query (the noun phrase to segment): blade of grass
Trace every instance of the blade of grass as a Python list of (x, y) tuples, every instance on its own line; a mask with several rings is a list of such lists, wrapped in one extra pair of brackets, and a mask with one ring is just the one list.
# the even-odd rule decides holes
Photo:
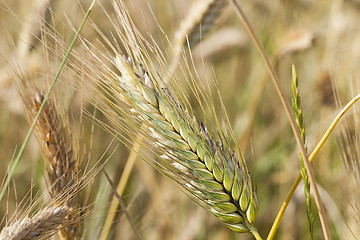
[(303, 157), (304, 162), (309, 178), (310, 184), (313, 189), (314, 198), (316, 203), (322, 227), (324, 235), (326, 240), (331, 239), (329, 228), (326, 220), (325, 213), (322, 201), (317, 187), (315, 178), (310, 165), (301, 137), (294, 118), (287, 102), (282, 91), (279, 80), (268, 58), (262, 45), (258, 39), (251, 26), (250, 23), (236, 0), (229, 0), (234, 7), (236, 12), (239, 17), (244, 23), (245, 27), (262, 57), (269, 72), (274, 85), (279, 96), (288, 118), (293, 132), (297, 141), (300, 152)]
[(50, 86), (48, 91), (45, 96), (43, 101), (25, 138), (23, 143), (15, 159), (12, 163), (10, 167), (10, 169), (7, 175), (7, 178), (4, 184), (0, 194), (0, 202), (1, 202), (4, 195), (11, 179), (18, 164), (19, 163), (25, 149), (30, 138), (37, 121), (54, 86), (56, 82), (59, 77), (62, 70), (66, 62), (75, 43), (93, 7), (96, 1), (97, 0), (93, 0), (81, 23), (81, 24), (72, 41), (56, 74)]
[[(309, 157), (309, 161), (312, 162), (315, 157), (337, 124), (343, 116), (360, 98), (360, 94), (359, 94), (353, 98), (341, 111), (336, 117), (331, 124)], [(294, 193), (302, 178), (300, 173), (297, 178), (293, 184), (286, 198), (281, 207), (270, 231), (268, 235), (268, 240), (273, 239), (275, 235), (279, 225), (281, 219)]]

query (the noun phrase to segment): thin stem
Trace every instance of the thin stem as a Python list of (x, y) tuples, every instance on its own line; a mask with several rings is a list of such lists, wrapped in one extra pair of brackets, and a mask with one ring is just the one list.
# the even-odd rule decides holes
[[(117, 194), (121, 197), (123, 194), (129, 178), (132, 170), (140, 148), (141, 146), (142, 137), (139, 136), (137, 141), (135, 143), (129, 156), (117, 187), (116, 190)], [(106, 240), (109, 234), (115, 215), (116, 211), (118, 207), (119, 203), (116, 196), (114, 196), (108, 211), (104, 225), (103, 229), (100, 236), (100, 240)]]
[(7, 188), (17, 166), (22, 156), (26, 146), (30, 138), (37, 121), (54, 86), (57, 81), (64, 66), (77, 39), (94, 5), (96, 1), (97, 0), (93, 0), (84, 18), (83, 19), (81, 24), (72, 41), (56, 74), (49, 88), (39, 109), (27, 134), (16, 158), (10, 167), (10, 169), (6, 180), (0, 194), (0, 203), (1, 201)]
[(113, 190), (114, 194), (114, 195), (117, 199), (128, 220), (135, 234), (137, 240), (142, 240), (142, 238), (135, 225), (131, 218), (131, 217), (126, 208), (126, 206), (124, 202), (117, 192), (113, 183), (107, 173), (104, 169), (105, 168), (101, 168), (101, 169), (106, 177)]
[(300, 152), (303, 157), (304, 162), (309, 178), (310, 184), (313, 189), (314, 198), (316, 203), (324, 235), (325, 239), (327, 240), (331, 239), (329, 228), (326, 220), (325, 213), (322, 201), (317, 187), (315, 178), (310, 165), (305, 148), (295, 121), (289, 106), (287, 103), (280, 85), (279, 80), (260, 42), (256, 36), (250, 24), (237, 1), (235, 0), (229, 0), (233, 5), (238, 15), (242, 20), (247, 30), (259, 52), (264, 61), (267, 68), (269, 72), (274, 85), (279, 96), (288, 118), (293, 132), (295, 136)]
[(254, 229), (251, 229), (251, 233), (255, 238), (257, 240), (262, 240), (262, 239), (256, 228), (252, 228)]
[[(309, 161), (312, 162), (315, 157), (337, 124), (343, 116), (360, 98), (360, 94), (359, 94), (351, 100), (342, 110), (336, 117), (331, 124), (309, 157)], [(267, 240), (272, 240), (275, 236), (277, 230), (284, 213), (297, 187), (301, 180), (301, 175), (299, 174), (297, 178), (293, 184), (287, 196), (280, 209), (271, 229), (268, 235)]]

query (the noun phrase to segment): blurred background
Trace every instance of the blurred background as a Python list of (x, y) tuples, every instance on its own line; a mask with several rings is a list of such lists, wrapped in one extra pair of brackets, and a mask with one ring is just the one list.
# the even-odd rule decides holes
[[(280, 80), (287, 99), (291, 104), (291, 65), (295, 65), (299, 79), (299, 88), (306, 129), (306, 144), (310, 154), (336, 115), (347, 102), (360, 92), (359, 80), (360, 54), (360, 0), (311, 1), (307, 0), (238, 0), (271, 60)], [(261, 236), (265, 239), (284, 199), (299, 172), (299, 161), (297, 145), (284, 111), (260, 56), (232, 7), (227, 5), (209, 33), (191, 51), (200, 80), (211, 78), (210, 92), (219, 92), (237, 140), (257, 188), (259, 204), (259, 211), (255, 225)], [(60, 64), (65, 47), (53, 40), (52, 51), (46, 52), (41, 40), (41, 26), (47, 26), (48, 31), (64, 42), (67, 48), (91, 1), (0, 0), (0, 179), (5, 179), (9, 164), (18, 150), (30, 126), (14, 81), (13, 72), (20, 69), (25, 76), (40, 72), (47, 73), (37, 75), (37, 80), (49, 82)], [(237, 234), (232, 232), (217, 219), (195, 204), (175, 184), (138, 157), (127, 183), (123, 197), (133, 221), (145, 239), (254, 239), (250, 234)], [(343, 118), (315, 159), (313, 166), (324, 203), (327, 217), (333, 239), (357, 239), (360, 233), (359, 190), (359, 103), (355, 105)], [(77, 80), (65, 72), (56, 87), (56, 103), (71, 132), (80, 159), (90, 166), (94, 166), (99, 158), (108, 160), (105, 167), (115, 184), (119, 181), (130, 153), (129, 149), (118, 141), (113, 142), (113, 136), (97, 126), (85, 112), (92, 114), (94, 109), (74, 87), (69, 89)], [(154, 38), (170, 63), (172, 56), (166, 36), (172, 44), (176, 32), (195, 1), (189, 0), (127, 0), (126, 5), (135, 24), (146, 39)], [(0, 204), (1, 229), (16, 211), (28, 206), (38, 193), (42, 194), (47, 187), (42, 176), (47, 172), (35, 136), (30, 142), (12, 180), (7, 196)], [(85, 221), (84, 239), (98, 239), (111, 199), (111, 186), (100, 172), (83, 191), (83, 197), (91, 209)], [(310, 239), (302, 184), (300, 185), (291, 202), (280, 225), (276, 239)], [(91, 20), (105, 36), (110, 36), (116, 17), (110, 0), (98, 0), (90, 16)], [(135, 239), (134, 234), (124, 214), (119, 210), (108, 239)], [(101, 37), (88, 22), (81, 35), (95, 46), (101, 46)], [(324, 239), (315, 205), (313, 201), (314, 227), (314, 239)], [(99, 113), (95, 113), (97, 119), (106, 122), (106, 118)], [(214, 104), (221, 113), (220, 101), (216, 98)], [(110, 17), (104, 17), (106, 12)]]

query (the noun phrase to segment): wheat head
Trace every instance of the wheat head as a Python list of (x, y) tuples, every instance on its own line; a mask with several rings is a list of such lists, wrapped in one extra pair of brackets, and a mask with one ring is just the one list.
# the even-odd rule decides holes
[[(119, 22), (122, 31), (117, 29), (120, 38), (129, 57), (125, 57), (114, 44), (117, 40), (104, 39), (111, 51), (96, 51), (84, 41), (85, 46), (92, 56), (76, 56), (82, 64), (83, 71), (84, 87), (91, 87), (89, 100), (114, 123), (115, 127), (110, 127), (102, 123), (103, 127), (112, 132), (122, 141), (128, 143), (135, 139), (138, 134), (142, 134), (150, 146), (142, 144), (144, 152), (149, 152), (154, 155), (142, 155), (150, 164), (184, 188), (188, 196), (236, 232), (257, 232), (253, 225), (255, 220), (258, 206), (255, 188), (250, 179), (250, 174), (238, 147), (231, 145), (236, 142), (229, 127), (222, 131), (219, 121), (206, 116), (204, 121), (199, 121), (192, 109), (189, 98), (180, 83), (174, 78), (166, 80), (165, 73), (167, 69), (157, 45), (145, 41), (131, 20), (123, 1), (117, 0), (115, 4), (115, 10), (118, 14)], [(205, 116), (208, 110), (215, 112), (210, 98), (201, 103), (201, 96), (198, 100)], [(158, 58), (151, 58), (148, 50)], [(193, 94), (202, 94), (198, 88)], [(92, 94), (95, 87), (97, 90), (96, 95)], [(187, 79), (195, 85), (195, 80)], [(161, 71), (156, 67), (159, 62)], [(217, 127), (217, 132), (211, 129)]]
[(246, 165), (240, 154), (230, 150), (229, 144), (225, 139), (215, 140), (223, 134), (214, 133), (196, 119), (190, 108), (182, 101), (177, 99), (170, 89), (157, 86), (157, 82), (153, 80), (149, 73), (141, 69), (141, 65), (134, 63), (129, 59), (122, 57), (116, 57), (115, 63), (122, 76), (117, 76), (117, 83), (125, 101), (130, 104), (138, 118), (149, 127), (152, 142), (163, 154), (160, 159), (161, 163), (160, 169), (179, 183), (195, 197), (198, 203), (222, 221), (233, 230), (239, 232), (247, 232), (252, 231), (252, 225), (255, 219), (258, 205), (256, 192), (252, 186)]
[[(44, 107), (36, 123), (34, 132), (41, 147), (43, 157), (48, 166), (47, 170), (50, 183), (49, 192), (53, 201), (57, 201), (61, 196), (62, 201), (57, 203), (68, 209), (69, 214), (64, 219), (61, 233), (64, 239), (75, 239), (79, 232), (78, 221), (78, 199), (77, 193), (79, 184), (77, 176), (77, 165), (70, 141), (71, 137), (58, 111), (55, 106), (54, 99), (49, 98)], [(36, 115), (44, 99), (44, 96), (39, 89), (26, 82), (19, 76), (20, 83), (18, 87), (22, 99), (31, 121)], [(67, 198), (62, 197), (66, 193)]]
[(192, 6), (189, 13), (185, 19), (181, 23), (179, 28), (176, 32), (174, 41), (176, 46), (181, 46), (185, 45), (187, 40), (188, 40), (190, 48), (191, 47), (199, 43), (202, 37), (208, 33), (216, 20), (226, 5), (228, 1), (226, 0), (199, 0)]
[(0, 234), (0, 240), (34, 240), (50, 236), (56, 233), (58, 227), (66, 222), (66, 216), (72, 211), (67, 207), (51, 206), (43, 209), (38, 212), (31, 218), (25, 217), (14, 222), (3, 228)]
[[(76, 162), (73, 155), (72, 146), (66, 138), (70, 136), (66, 131), (66, 128), (64, 128), (54, 104), (53, 100), (50, 98), (45, 104), (44, 108), (39, 118), (35, 128), (35, 133), (42, 146), (44, 158), (49, 162), (48, 173), (52, 186), (50, 194), (54, 198), (59, 195), (60, 195), (65, 191), (71, 190), (72, 192), (63, 204), (70, 209), (76, 209), (77, 200), (74, 191), (77, 189), (72, 189), (77, 179), (76, 173), (77, 171), (76, 166)], [(67, 216), (66, 227), (62, 229), (61, 233), (65, 239), (74, 239), (76, 236), (79, 229), (72, 224), (76, 222), (76, 217), (77, 215), (75, 211), (71, 211), (71, 215)], [(34, 116), (37, 113), (44, 99), (43, 94), (37, 89), (35, 89), (35, 94), (32, 111)]]

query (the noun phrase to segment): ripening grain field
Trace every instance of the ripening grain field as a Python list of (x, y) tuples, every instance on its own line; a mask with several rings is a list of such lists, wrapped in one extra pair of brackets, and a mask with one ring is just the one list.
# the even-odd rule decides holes
[[(313, 1), (305, 0), (288, 1), (242, 0), (77, 0), (0, 0), (0, 176), (2, 180), (0, 198), (0, 239), (262, 239), (357, 239), (360, 234), (360, 192), (358, 187), (360, 183), (359, 81), (360, 47), (360, 2), (356, 0)], [(287, 207), (280, 210), (285, 201)]]

